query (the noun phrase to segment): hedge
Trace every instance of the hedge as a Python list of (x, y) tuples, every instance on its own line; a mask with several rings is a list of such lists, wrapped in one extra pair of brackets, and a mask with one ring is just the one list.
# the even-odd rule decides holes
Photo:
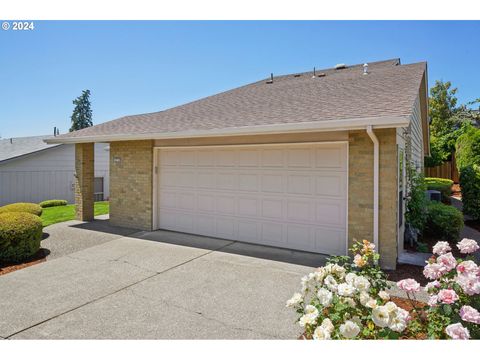
[(453, 184), (453, 181), (449, 179), (440, 178), (436, 178), (426, 177), (425, 179), (425, 183), (428, 190), (436, 190), (441, 192), (444, 199), (448, 199), (450, 197), (451, 193), (451, 188)]
[(0, 213), (0, 261), (7, 262), (20, 262), (25, 260), (35, 254), (39, 249), (42, 236), (42, 222), (39, 216), (24, 212)]
[(466, 214), (470, 216), (475, 220), (480, 220), (480, 166), (471, 165), (463, 168), (460, 174), (460, 183), (462, 195), (463, 211)]
[(480, 166), (480, 129), (474, 128), (473, 127), (458, 138), (456, 144), (456, 152), (455, 154), (457, 167), (460, 173), (462, 170), (462, 168), (472, 165), (476, 165)]
[(0, 207), (0, 214), (2, 213), (15, 212), (26, 212), (34, 215), (41, 216), (42, 212), (42, 208), (38, 204), (32, 203), (13, 203)]
[(38, 204), (43, 208), (58, 206), (64, 206), (68, 204), (69, 203), (65, 200), (59, 200), (56, 199), (52, 200), (47, 200), (40, 203)]
[(434, 236), (446, 240), (458, 240), (464, 225), (463, 215), (461, 211), (452, 206), (434, 201), (429, 201), (426, 208), (427, 216), (425, 231), (428, 235)]

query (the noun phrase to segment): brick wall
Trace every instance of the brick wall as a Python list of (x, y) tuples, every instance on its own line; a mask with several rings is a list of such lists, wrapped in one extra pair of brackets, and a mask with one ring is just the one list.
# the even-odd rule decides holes
[[(363, 131), (349, 131), (349, 214), (348, 218), (349, 228), (348, 240), (351, 246), (353, 238), (360, 240), (365, 239), (373, 241), (373, 144), (367, 133)], [(379, 214), (379, 249), (381, 257), (381, 265), (385, 268), (395, 268), (397, 257), (397, 158), (396, 135), (395, 129), (374, 130), (380, 142), (380, 151)]]
[(91, 221), (94, 217), (94, 143), (81, 143), (79, 144), (75, 144), (75, 205), (76, 219), (83, 221)]
[(114, 142), (110, 143), (110, 222), (114, 225), (145, 230), (152, 230), (152, 186), (153, 174), (152, 170), (153, 164), (153, 141), (147, 140), (145, 141), (130, 141)]

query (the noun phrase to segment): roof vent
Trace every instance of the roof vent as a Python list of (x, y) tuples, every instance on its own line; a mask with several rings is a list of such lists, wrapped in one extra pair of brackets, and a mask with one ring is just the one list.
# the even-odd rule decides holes
[(319, 77), (324, 77), (327, 75), (324, 73), (320, 73), (316, 76)]
[(297, 78), (301, 76), (301, 74), (294, 74), (294, 77)]
[(347, 67), (346, 64), (342, 63), (338, 64), (336, 64), (335, 67), (336, 70), (343, 69), (345, 69)]
[(363, 66), (363, 75), (368, 75), (368, 65), (366, 62)]
[(271, 73), (271, 75), (270, 79), (265, 82), (268, 84), (272, 84), (273, 82), (273, 73)]

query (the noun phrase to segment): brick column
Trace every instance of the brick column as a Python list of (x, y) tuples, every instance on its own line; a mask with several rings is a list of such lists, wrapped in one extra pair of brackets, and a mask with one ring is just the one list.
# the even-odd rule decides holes
[[(358, 240), (366, 239), (373, 242), (373, 144), (365, 130), (349, 132), (349, 187), (348, 210), (348, 237), (349, 247), (351, 246), (354, 238)], [(396, 129), (375, 129), (375, 133), (380, 143), (380, 155), (379, 214), (379, 252), (381, 257), (380, 264), (384, 269), (395, 269), (397, 258), (397, 199), (398, 195), (397, 174), (397, 166)]]
[(94, 218), (94, 143), (82, 143), (80, 144), (75, 144), (75, 193), (76, 215), (76, 220), (87, 221), (92, 221)]

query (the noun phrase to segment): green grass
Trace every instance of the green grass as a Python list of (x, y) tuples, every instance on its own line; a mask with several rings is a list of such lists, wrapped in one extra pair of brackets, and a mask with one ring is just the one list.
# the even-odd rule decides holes
[[(75, 205), (71, 205), (61, 206), (56, 206), (43, 209), (43, 212), (41, 216), (42, 222), (44, 227), (57, 223), (72, 220), (75, 218)], [(95, 202), (94, 208), (94, 212), (95, 216), (109, 213), (109, 201), (103, 201), (101, 202)]]

